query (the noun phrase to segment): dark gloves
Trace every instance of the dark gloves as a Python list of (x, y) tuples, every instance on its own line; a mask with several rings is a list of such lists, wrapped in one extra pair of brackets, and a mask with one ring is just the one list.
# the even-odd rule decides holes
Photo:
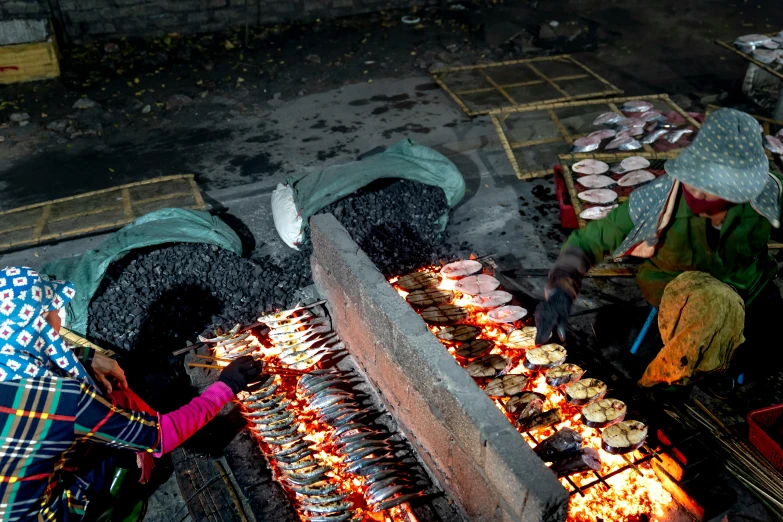
[(568, 315), (569, 317), (572, 305), (581, 287), (582, 279), (587, 273), (592, 263), (586, 252), (579, 248), (573, 247), (565, 248), (549, 273), (546, 294), (548, 299), (537, 306), (535, 316), (537, 331), (535, 343), (539, 345), (546, 344), (556, 328), (560, 341), (565, 341)]
[(236, 394), (246, 389), (248, 385), (261, 380), (263, 369), (263, 362), (248, 355), (237, 358), (222, 370), (218, 380), (224, 383), (230, 387), (234, 394)]

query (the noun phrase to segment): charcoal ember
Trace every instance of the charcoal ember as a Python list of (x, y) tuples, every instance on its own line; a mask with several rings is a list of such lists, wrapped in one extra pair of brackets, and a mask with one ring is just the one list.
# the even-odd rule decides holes
[(332, 213), (383, 274), (387, 277), (409, 273), (425, 265), (452, 259), (453, 247), (446, 242), (447, 238), (436, 222), (449, 209), (442, 188), (407, 180), (380, 180), (322, 209), (319, 213)]

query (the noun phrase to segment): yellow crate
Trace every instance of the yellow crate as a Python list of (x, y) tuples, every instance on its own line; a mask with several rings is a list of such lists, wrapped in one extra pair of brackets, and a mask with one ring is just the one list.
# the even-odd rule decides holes
[(56, 42), (51, 37), (49, 41), (14, 45), (0, 46), (0, 84), (7, 84), (48, 79), (59, 77), (60, 71)]

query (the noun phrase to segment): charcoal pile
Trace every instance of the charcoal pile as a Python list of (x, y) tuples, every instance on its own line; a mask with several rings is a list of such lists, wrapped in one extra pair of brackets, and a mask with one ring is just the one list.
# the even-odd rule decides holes
[[(247, 259), (215, 246), (199, 244), (174, 244), (152, 249), (138, 250), (111, 266), (90, 305), (89, 334), (92, 338), (129, 350), (141, 345), (165, 346), (172, 350), (194, 340), (198, 334), (208, 334), (217, 327), (227, 329), (236, 324), (251, 324), (262, 313), (293, 306), (296, 291), (312, 283), (309, 259), (311, 247), (306, 247), (279, 263), (269, 256)], [(448, 209), (443, 192), (440, 188), (403, 180), (393, 180), (360, 190), (322, 210), (333, 213), (385, 275), (405, 273), (422, 266), (446, 258), (450, 247), (444, 244), (444, 237), (434, 221)]]
[(442, 188), (405, 180), (382, 180), (324, 208), (320, 213), (332, 213), (351, 234), (354, 239), (385, 276), (404, 274), (428, 264), (447, 259), (454, 249), (445, 242), (447, 236), (441, 232), (436, 220), (449, 209)]

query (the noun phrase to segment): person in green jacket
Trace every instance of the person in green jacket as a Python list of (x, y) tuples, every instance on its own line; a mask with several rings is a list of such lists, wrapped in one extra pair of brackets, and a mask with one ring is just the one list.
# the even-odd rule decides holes
[(644, 298), (659, 310), (658, 323), (664, 345), (638, 383), (647, 387), (659, 384), (686, 384), (708, 373), (726, 370), (735, 351), (744, 341), (754, 317), (768, 317), (771, 308), (783, 313), (783, 299), (772, 281), (777, 273), (777, 264), (767, 250), (771, 229), (780, 225), (781, 180), (769, 171), (769, 163), (763, 148), (760, 126), (750, 115), (731, 109), (720, 109), (709, 115), (692, 144), (675, 159), (666, 162), (664, 175), (633, 192), (629, 199), (603, 218), (570, 235), (549, 275), (545, 300), (536, 309), (537, 344), (545, 344), (556, 330), (563, 341), (568, 317), (582, 280), (591, 266), (610, 254), (617, 260), (629, 256), (644, 258), (636, 277)]

